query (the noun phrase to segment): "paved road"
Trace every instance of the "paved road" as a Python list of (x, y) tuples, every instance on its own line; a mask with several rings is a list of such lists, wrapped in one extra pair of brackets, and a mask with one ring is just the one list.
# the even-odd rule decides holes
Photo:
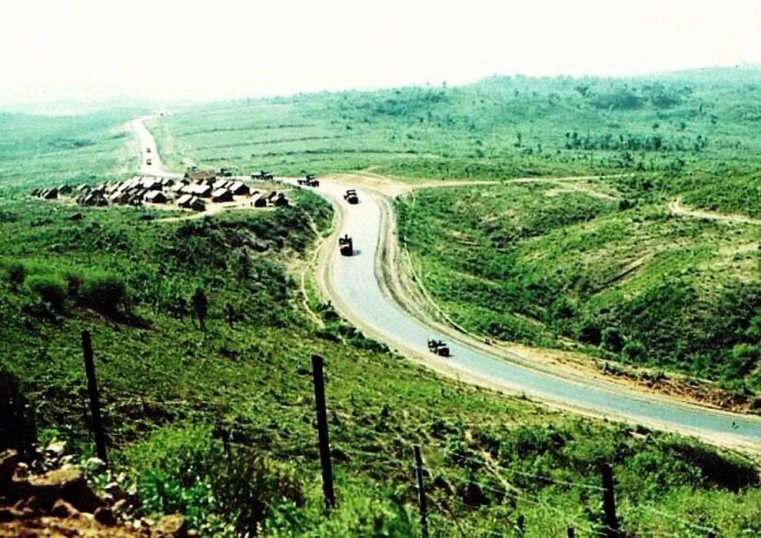
[[(358, 188), (360, 204), (352, 207), (341, 199), (345, 186), (323, 180), (316, 192), (330, 201), (339, 209), (339, 224), (335, 236), (348, 234), (354, 238), (356, 254), (351, 257), (342, 257), (331, 244), (325, 245), (332, 249), (327, 266), (328, 288), (340, 313), (370, 335), (385, 342), (393, 348), (421, 357), (431, 357), (427, 349), (427, 339), (432, 338), (449, 340), (452, 356), (446, 361), (446, 370), (468, 381), (512, 392), (521, 392), (532, 398), (581, 413), (648, 425), (660, 429), (694, 435), (713, 443), (761, 452), (761, 418), (734, 414), (680, 402), (675, 399), (644, 393), (595, 379), (586, 379), (563, 373), (545, 371), (531, 366), (519, 357), (508, 360), (490, 353), (464, 336), (460, 341), (453, 341), (408, 314), (383, 292), (376, 269), (383, 216), (377, 193)], [(144, 154), (147, 147), (151, 147), (152, 166), (142, 165), (141, 172), (148, 175), (172, 175), (164, 172), (152, 136), (139, 118), (131, 123), (140, 139)]]
[(358, 253), (352, 257), (341, 257), (335, 248), (329, 263), (328, 277), (336, 305), (343, 315), (374, 337), (384, 340), (388, 345), (423, 356), (430, 355), (427, 349), (428, 337), (448, 341), (453, 355), (446, 361), (449, 368), (461, 374), (464, 379), (513, 392), (521, 392), (535, 399), (583, 413), (647, 425), (660, 429), (694, 435), (713, 443), (738, 447), (761, 453), (761, 418), (730, 413), (681, 402), (672, 398), (646, 393), (598, 380), (539, 370), (528, 365), (524, 359), (507, 360), (493, 355), (464, 336), (461, 341), (454, 341), (412, 317), (383, 292), (377, 277), (376, 263), (382, 220), (381, 206), (370, 191), (358, 188), (361, 204), (349, 206), (342, 198), (344, 186), (323, 181), (317, 192), (339, 206), (341, 216), (338, 234), (352, 236)]
[[(147, 176), (175, 177), (183, 177), (183, 174), (173, 173), (165, 171), (153, 137), (145, 125), (145, 121), (152, 119), (152, 116), (146, 116), (132, 120), (131, 125), (138, 137), (141, 147), (141, 162), (139, 168), (140, 173)], [(151, 164), (148, 164), (149, 160)]]

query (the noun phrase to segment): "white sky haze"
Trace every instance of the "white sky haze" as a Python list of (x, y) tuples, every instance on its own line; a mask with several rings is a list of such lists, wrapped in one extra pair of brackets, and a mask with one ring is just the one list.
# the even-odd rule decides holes
[(193, 0), (0, 0), (0, 102), (29, 102), (68, 98), (88, 99), (119, 95), (150, 99), (219, 99), (310, 91), (420, 84), (466, 83), (494, 73), (537, 75), (623, 75), (697, 67), (761, 62), (761, 0), (692, 1), (684, 0), (523, 0), (392, 0), (368, 2), (361, 0), (220, 0), (201, 2)]

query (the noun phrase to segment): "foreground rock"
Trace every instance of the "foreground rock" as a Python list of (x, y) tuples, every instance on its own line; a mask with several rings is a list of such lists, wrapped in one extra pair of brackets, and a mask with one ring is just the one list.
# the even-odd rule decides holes
[[(184, 516), (177, 514), (166, 516), (153, 526), (147, 524), (127, 525), (116, 516), (128, 501), (117, 484), (110, 484), (104, 499), (98, 496), (88, 484), (81, 470), (68, 463), (63, 468), (51, 470), (37, 475), (29, 474), (15, 451), (10, 450), (0, 453), (0, 538), (63, 537), (168, 538), (184, 538), (195, 535), (188, 527)], [(52, 457), (62, 460), (63, 449), (57, 453), (51, 451)], [(113, 508), (106, 499), (114, 502)]]

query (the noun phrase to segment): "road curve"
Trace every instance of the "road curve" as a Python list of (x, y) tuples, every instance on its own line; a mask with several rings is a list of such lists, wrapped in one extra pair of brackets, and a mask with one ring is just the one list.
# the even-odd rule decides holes
[[(541, 401), (588, 415), (647, 425), (659, 429), (697, 436), (712, 443), (761, 452), (761, 418), (736, 414), (682, 402), (673, 398), (642, 392), (619, 385), (566, 372), (552, 371), (533, 365), (523, 358), (490, 350), (480, 342), (464, 335), (454, 338), (413, 317), (394, 301), (379, 273), (377, 259), (387, 247), (381, 241), (385, 227), (390, 225), (382, 210), (384, 202), (381, 195), (368, 189), (358, 189), (361, 203), (353, 207), (342, 200), (345, 185), (324, 181), (316, 192), (331, 201), (338, 210), (339, 217), (336, 232), (326, 246), (330, 250), (324, 284), (338, 311), (367, 333), (408, 355), (412, 354), (435, 369), (473, 383), (514, 393), (521, 393)], [(449, 343), (453, 355), (447, 359), (439, 359), (427, 351), (428, 338), (443, 339)], [(338, 255), (335, 237), (348, 233), (354, 240), (356, 254), (350, 258)]]
[[(381, 209), (388, 204), (382, 195), (369, 189), (357, 188), (361, 202), (357, 205), (348, 205), (342, 197), (346, 185), (324, 180), (315, 192), (330, 201), (337, 210), (337, 223), (333, 234), (323, 246), (325, 274), (321, 275), (321, 285), (329, 295), (339, 313), (371, 336), (443, 373), (472, 383), (513, 393), (521, 393), (554, 406), (573, 410), (582, 414), (647, 425), (659, 429), (693, 435), (711, 443), (738, 448), (756, 453), (761, 452), (761, 418), (731, 413), (681, 402), (672, 398), (642, 392), (617, 385), (568, 373), (543, 369), (517, 356), (499, 356), (482, 344), (464, 335), (454, 339), (404, 311), (394, 300), (383, 282), (377, 262), (388, 248), (384, 243), (384, 231), (393, 226), (392, 217)], [(161, 167), (151, 135), (140, 119), (132, 122), (144, 148), (151, 147), (155, 160), (150, 173), (167, 175)], [(427, 338), (438, 338), (449, 341), (452, 356), (446, 360), (433, 355), (427, 351)], [(355, 255), (350, 258), (338, 255), (336, 237), (348, 233), (354, 239)]]

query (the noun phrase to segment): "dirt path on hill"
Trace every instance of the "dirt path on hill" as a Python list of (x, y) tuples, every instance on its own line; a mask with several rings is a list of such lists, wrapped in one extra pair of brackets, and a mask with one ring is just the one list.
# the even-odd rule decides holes
[(761, 225), (761, 220), (741, 215), (728, 215), (702, 210), (688, 208), (681, 205), (681, 198), (677, 198), (670, 203), (668, 207), (670, 212), (675, 215), (689, 217), (704, 220), (710, 220), (729, 223), (741, 223), (757, 225)]

